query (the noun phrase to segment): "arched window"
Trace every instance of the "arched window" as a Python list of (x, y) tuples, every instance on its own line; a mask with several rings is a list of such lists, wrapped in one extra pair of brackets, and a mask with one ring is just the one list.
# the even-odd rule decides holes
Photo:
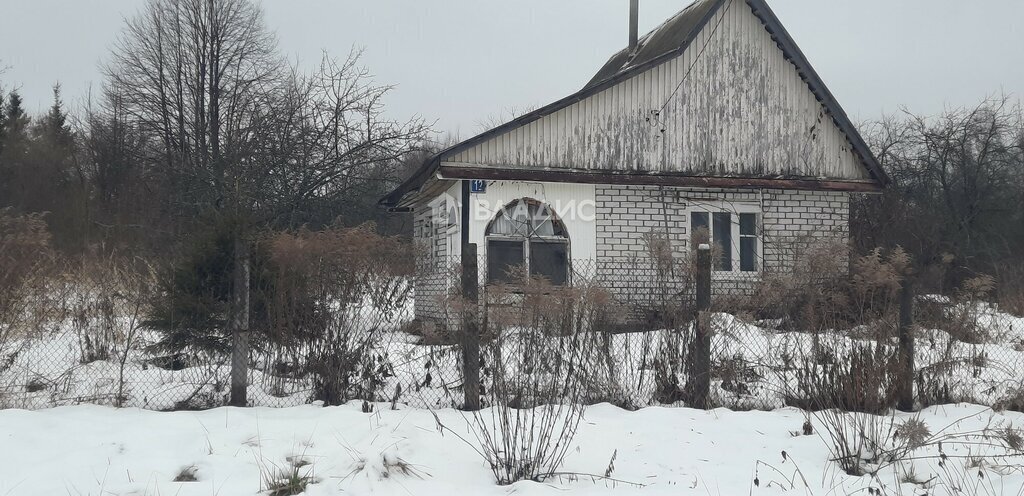
[(506, 205), (489, 224), (486, 231), (487, 241), (487, 273), (489, 282), (509, 282), (519, 268), (525, 267), (530, 275), (544, 277), (554, 284), (563, 285), (568, 281), (569, 267), (569, 239), (565, 227), (548, 205), (531, 199), (521, 199)]

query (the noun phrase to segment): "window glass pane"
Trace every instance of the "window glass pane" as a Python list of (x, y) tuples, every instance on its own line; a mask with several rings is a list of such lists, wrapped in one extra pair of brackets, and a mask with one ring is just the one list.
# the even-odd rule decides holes
[(692, 212), (690, 221), (691, 223), (691, 243), (694, 247), (699, 243), (709, 241), (705, 239), (698, 239), (698, 234), (702, 229), (708, 237), (710, 236), (709, 227), (709, 214), (706, 212)]
[(757, 251), (757, 238), (752, 236), (742, 236), (740, 240), (740, 271), (757, 271), (756, 255)]
[(731, 213), (725, 212), (715, 212), (713, 215), (712, 238), (715, 245), (720, 248), (720, 253), (715, 265), (716, 270), (725, 271), (732, 271), (732, 236)]
[(529, 234), (530, 230), (530, 216), (528, 206), (525, 202), (519, 201), (503, 208), (495, 218), (488, 231), (487, 234), (501, 235), (506, 236), (525, 236)]
[(750, 213), (739, 213), (740, 227), (740, 235), (756, 235), (756, 214)]
[(557, 221), (553, 210), (547, 205), (523, 201), (518, 201), (503, 208), (488, 227), (487, 235), (526, 237), (538, 236), (549, 237), (566, 237), (562, 224)]
[(525, 262), (523, 241), (518, 241), (491, 240), (488, 242), (487, 261), (488, 282), (510, 282), (514, 280), (513, 276)]
[(529, 204), (529, 216), (531, 225), (531, 229), (528, 235), (533, 236), (553, 236), (554, 232), (550, 209), (545, 205)]
[(544, 277), (554, 284), (563, 286), (568, 280), (568, 244), (559, 242), (545, 242), (535, 239), (530, 241), (530, 275)]
[(691, 212), (691, 225), (693, 230), (695, 231), (699, 228), (709, 228), (709, 214), (706, 212)]
[(555, 235), (553, 223), (551, 218), (539, 217), (534, 217), (532, 222), (533, 224), (532, 228), (528, 235), (533, 236), (546, 236), (550, 237)]

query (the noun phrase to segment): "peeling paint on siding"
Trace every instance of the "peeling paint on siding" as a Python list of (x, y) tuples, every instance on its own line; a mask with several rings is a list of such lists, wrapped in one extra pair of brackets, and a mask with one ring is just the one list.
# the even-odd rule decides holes
[(728, 0), (682, 55), (567, 107), (455, 155), (445, 162), (508, 167), (535, 167), (662, 172), (718, 176), (787, 176), (861, 181), (870, 177), (851, 149), (848, 141), (744, 0)]

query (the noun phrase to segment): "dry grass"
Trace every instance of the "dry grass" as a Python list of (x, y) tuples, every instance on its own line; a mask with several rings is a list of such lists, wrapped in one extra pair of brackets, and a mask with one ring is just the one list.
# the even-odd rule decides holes
[(198, 481), (197, 474), (198, 469), (195, 465), (191, 465), (186, 467), (182, 468), (173, 480), (173, 482), (194, 482)]
[(264, 460), (257, 459), (260, 472), (260, 491), (269, 496), (294, 496), (304, 493), (308, 485), (316, 483), (320, 481), (315, 475), (313, 465), (302, 456), (290, 457), (286, 464), (280, 465)]
[(0, 366), (13, 350), (7, 347), (16, 345), (18, 340), (28, 337), (51, 317), (51, 277), (57, 269), (57, 255), (50, 246), (50, 236), (41, 214), (16, 215), (9, 209), (0, 209)]

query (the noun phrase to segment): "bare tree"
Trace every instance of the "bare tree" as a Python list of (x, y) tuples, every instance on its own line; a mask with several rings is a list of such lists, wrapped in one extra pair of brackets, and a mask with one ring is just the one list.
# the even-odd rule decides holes
[(421, 118), (399, 121), (385, 117), (383, 99), (392, 87), (374, 84), (367, 69), (359, 64), (361, 50), (352, 50), (343, 61), (325, 54), (316, 70), (306, 76), (293, 67), (278, 89), (269, 95), (255, 122), (268, 131), (255, 146), (269, 173), (258, 176), (253, 195), (261, 215), (277, 224), (294, 226), (304, 221), (315, 220), (326, 223), (334, 219), (316, 219), (317, 212), (337, 212), (370, 192), (383, 193), (392, 181), (405, 156), (417, 149), (428, 129)]
[(413, 148), (426, 129), (420, 119), (400, 123), (383, 117), (383, 98), (390, 88), (373, 84), (367, 71), (357, 65), (359, 52), (353, 52), (343, 63), (326, 56), (318, 69), (308, 76), (285, 64), (277, 49), (275, 37), (264, 24), (262, 10), (249, 0), (150, 0), (137, 16), (129, 20), (105, 71), (108, 94), (117, 95), (118, 106), (141, 134), (142, 151), (150, 172), (167, 189), (166, 207), (178, 216), (177, 228), (187, 228), (198, 219), (209, 219), (232, 232), (234, 253), (230, 312), (236, 365), (244, 363), (248, 336), (250, 235), (253, 230), (268, 224), (291, 227), (307, 222), (313, 213), (330, 210), (364, 188), (389, 181), (403, 156)]
[(900, 116), (891, 116), (869, 126), (868, 141), (893, 180), (893, 186), (882, 195), (858, 199), (853, 205), (852, 230), (861, 247), (902, 245), (940, 281), (947, 272), (950, 284), (979, 271), (991, 271), (1001, 263), (1014, 259), (1014, 247), (1024, 241), (1024, 197), (1021, 186), (1024, 182), (1024, 114), (1019, 104), (1004, 96), (986, 99), (974, 107), (948, 110), (933, 118), (906, 113)]

